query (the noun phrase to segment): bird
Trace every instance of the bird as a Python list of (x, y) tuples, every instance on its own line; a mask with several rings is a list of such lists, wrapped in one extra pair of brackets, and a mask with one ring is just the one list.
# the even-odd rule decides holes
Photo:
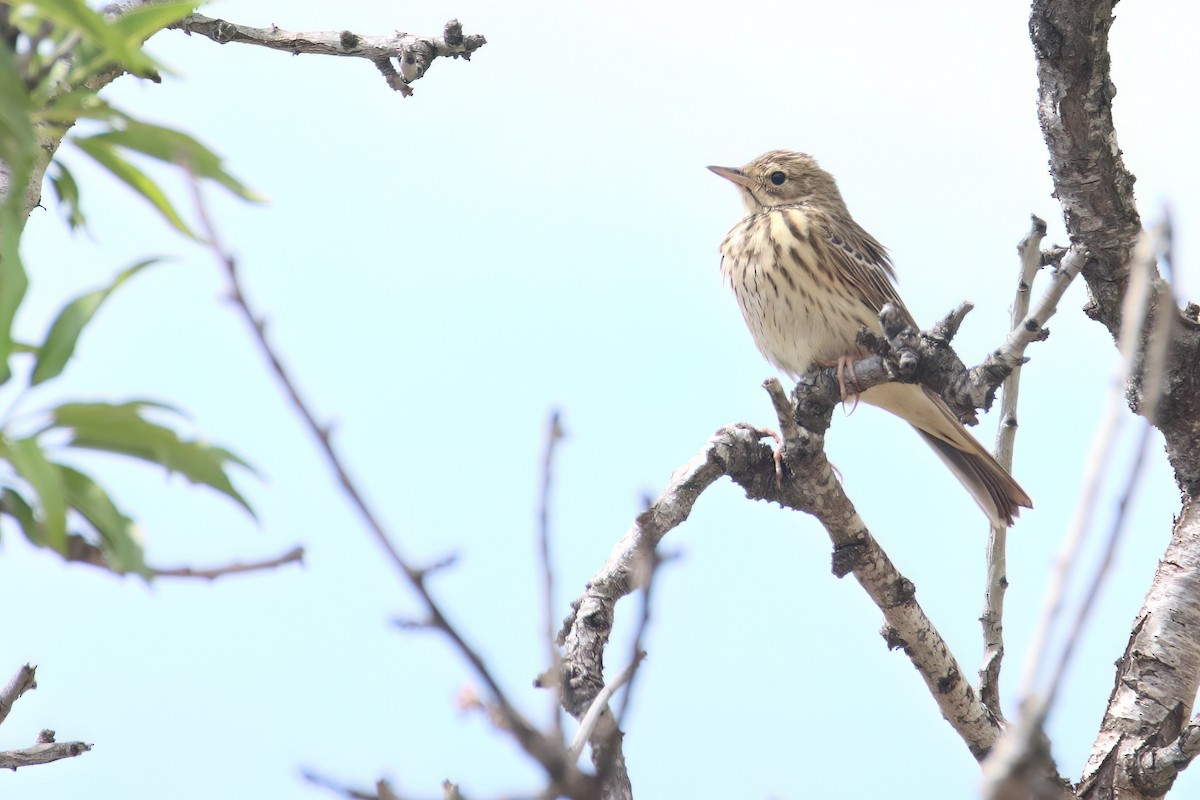
[[(722, 273), (731, 286), (746, 323), (761, 354), (794, 381), (817, 367), (837, 365), (840, 383), (845, 365), (865, 354), (855, 340), (861, 327), (882, 334), (879, 311), (891, 302), (915, 331), (920, 329), (897, 293), (893, 265), (885, 247), (852, 218), (832, 175), (820, 167), (812, 155), (778, 149), (762, 155), (740, 168), (709, 166), (709, 170), (735, 184), (742, 198), (746, 215), (729, 230), (720, 247)], [(1032, 508), (1032, 500), (1003, 466), (972, 436), (939, 395), (919, 384), (888, 382), (861, 391), (861, 401), (884, 409), (910, 423), (973, 497), (995, 527), (1011, 526), (1021, 507)]]

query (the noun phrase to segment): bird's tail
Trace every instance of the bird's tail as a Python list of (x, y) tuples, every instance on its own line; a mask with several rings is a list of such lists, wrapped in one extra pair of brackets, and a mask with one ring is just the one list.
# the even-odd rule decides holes
[(889, 383), (874, 387), (862, 393), (863, 400), (887, 410), (909, 422), (950, 469), (996, 526), (1011, 526), (1021, 507), (1032, 508), (1032, 501), (1015, 480), (966, 429), (940, 397), (921, 386), (913, 384)]

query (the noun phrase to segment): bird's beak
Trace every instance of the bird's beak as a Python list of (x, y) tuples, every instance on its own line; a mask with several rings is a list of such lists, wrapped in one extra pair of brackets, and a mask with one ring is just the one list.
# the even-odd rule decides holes
[(747, 188), (751, 188), (752, 180), (739, 169), (717, 166), (708, 166), (707, 168), (714, 173), (740, 186)]

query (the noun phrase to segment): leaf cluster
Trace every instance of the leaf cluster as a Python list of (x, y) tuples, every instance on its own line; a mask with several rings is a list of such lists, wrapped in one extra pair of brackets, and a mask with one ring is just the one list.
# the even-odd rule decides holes
[[(76, 149), (146, 201), (171, 227), (192, 240), (203, 241), (169, 196), (137, 162), (162, 162), (183, 170), (197, 183), (208, 180), (249, 201), (258, 198), (224, 168), (221, 158), (194, 137), (171, 128), (144, 122), (106, 102), (99, 91), (122, 74), (155, 80), (164, 69), (142, 47), (149, 36), (195, 11), (195, 2), (138, 3), (114, 13), (98, 13), (81, 0), (34, 0), (22, 3), (0, 3), (0, 385), (18, 383), (18, 400), (61, 376), (75, 352), (81, 336), (111, 294), (158, 259), (147, 259), (122, 270), (106, 285), (65, 302), (40, 342), (18, 342), (12, 326), (26, 294), (29, 279), (19, 251), (26, 217), (38, 201), (42, 176), (46, 175), (71, 229), (86, 226), (80, 183), (57, 156), (63, 144)], [(160, 467), (215, 490), (254, 514), (229, 477), (229, 466), (249, 467), (229, 450), (184, 436), (177, 428), (182, 415), (169, 405), (143, 400), (119, 403), (65, 401), (44, 410), (34, 432), (18, 430), (11, 422), (13, 407), (0, 411), (0, 516), (13, 520), (29, 541), (71, 558), (82, 541), (90, 551), (99, 551), (105, 568), (150, 576), (133, 519), (119, 508), (99, 481), (63, 461), (62, 454), (100, 451)], [(87, 135), (72, 134), (82, 120), (89, 121)]]

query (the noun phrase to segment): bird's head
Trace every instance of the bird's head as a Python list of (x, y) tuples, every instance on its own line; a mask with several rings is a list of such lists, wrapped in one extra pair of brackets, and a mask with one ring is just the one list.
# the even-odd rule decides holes
[(715, 166), (707, 167), (714, 173), (731, 181), (739, 187), (748, 214), (755, 214), (774, 207), (803, 203), (844, 211), (845, 205), (833, 177), (819, 166), (810, 155), (792, 151), (776, 150), (763, 154), (740, 169)]

